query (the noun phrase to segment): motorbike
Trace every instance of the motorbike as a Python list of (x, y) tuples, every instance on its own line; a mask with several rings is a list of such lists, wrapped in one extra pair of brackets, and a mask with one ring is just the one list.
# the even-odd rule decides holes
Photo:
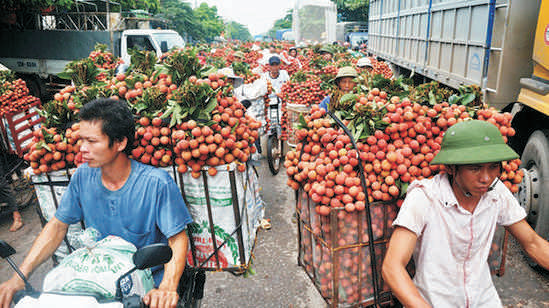
[(13, 301), (15, 308), (36, 307), (63, 307), (63, 303), (70, 297), (70, 307), (78, 306), (80, 308), (143, 308), (147, 307), (142, 301), (141, 297), (138, 295), (123, 296), (121, 284), (131, 274), (136, 270), (143, 270), (167, 263), (172, 258), (172, 250), (168, 245), (160, 243), (148, 245), (138, 249), (133, 255), (133, 259), (134, 267), (119, 277), (116, 282), (116, 293), (114, 299), (109, 299), (101, 298), (94, 294), (56, 291), (46, 292), (36, 291), (28, 281), (10, 257), (16, 253), (15, 249), (3, 240), (0, 240), (0, 257), (6, 260), (18, 275), (25, 282), (25, 289), (20, 291), (15, 294)]

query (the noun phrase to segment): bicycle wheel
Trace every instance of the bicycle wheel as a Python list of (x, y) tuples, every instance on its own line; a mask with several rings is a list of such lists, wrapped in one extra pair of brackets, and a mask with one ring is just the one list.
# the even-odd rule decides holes
[(19, 178), (12, 183), (13, 190), (19, 210), (23, 209), (30, 205), (37, 203), (37, 197), (34, 188), (30, 182), (30, 181), (23, 178)]
[(282, 141), (279, 139), (277, 134), (273, 134), (268, 137), (267, 148), (267, 157), (269, 168), (272, 174), (273, 175), (277, 175), (280, 170), (282, 159), (282, 154), (283, 150)]

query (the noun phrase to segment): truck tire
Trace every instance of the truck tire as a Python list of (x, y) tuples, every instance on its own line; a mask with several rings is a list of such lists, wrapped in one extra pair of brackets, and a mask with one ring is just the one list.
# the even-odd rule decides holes
[(32, 96), (42, 99), (42, 93), (40, 85), (38, 81), (36, 81), (36, 79), (32, 77), (25, 77), (24, 79), (26, 83), (26, 85), (29, 90), (29, 94)]
[(549, 239), (549, 130), (537, 130), (529, 138), (521, 158), (521, 168), (523, 168), (525, 173), (525, 178), (519, 188), (519, 200), (521, 204), (527, 212), (527, 221), (538, 234), (545, 239)]

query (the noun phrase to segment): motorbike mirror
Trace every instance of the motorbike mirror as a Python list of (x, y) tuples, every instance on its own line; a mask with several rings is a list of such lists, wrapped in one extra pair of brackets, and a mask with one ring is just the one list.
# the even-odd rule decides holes
[(241, 102), (244, 107), (248, 109), (251, 105), (251, 101), (246, 99), (245, 100), (241, 100), (243, 101)]
[(136, 268), (141, 270), (164, 264), (170, 261), (172, 257), (172, 249), (168, 245), (160, 243), (156, 243), (142, 247), (135, 252), (133, 256), (133, 261)]
[(161, 41), (160, 46), (162, 53), (168, 52), (168, 46), (167, 41)]
[(0, 257), (4, 259), (10, 256), (15, 254), (16, 252), (14, 248), (4, 241), (2, 240), (0, 240)]

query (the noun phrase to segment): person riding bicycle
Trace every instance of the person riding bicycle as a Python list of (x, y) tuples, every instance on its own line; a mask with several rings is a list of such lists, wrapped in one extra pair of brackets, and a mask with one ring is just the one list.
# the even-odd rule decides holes
[(339, 69), (337, 74), (335, 80), (337, 87), (336, 91), (330, 95), (326, 96), (320, 103), (320, 108), (331, 111), (333, 107), (331, 103), (337, 103), (342, 95), (351, 92), (357, 83), (355, 79), (359, 76), (357, 72), (353, 67), (347, 66)]
[(359, 58), (356, 64), (357, 69), (362, 73), (362, 72), (367, 71), (365, 72), (370, 73), (373, 71), (373, 67), (370, 58), (366, 57)]
[(277, 56), (272, 56), (269, 60), (269, 70), (262, 75), (267, 80), (271, 82), (274, 91), (274, 95), (280, 93), (283, 85), (285, 83), (290, 79), (289, 75), (286, 70), (280, 70), (281, 59)]
[[(491, 279), (488, 258), (497, 224), (502, 225), (513, 235), (531, 258), (544, 268), (549, 268), (549, 243), (538, 235), (525, 220), (526, 212), (499, 178), (502, 168), (502, 162), (518, 158), (517, 154), (505, 143), (499, 129), (488, 121), (470, 120), (453, 125), (444, 134), (440, 152), (431, 160), (431, 165), (444, 165), (446, 171), (430, 179), (415, 181), (409, 186), (405, 200), (393, 225), (394, 229), (382, 268), (383, 278), (403, 305), (409, 307), (503, 307)], [(412, 280), (405, 268), (413, 255), (416, 273)]]
[[(227, 67), (217, 71), (227, 77), (229, 82), (233, 85), (233, 95), (247, 108), (247, 113), (259, 121), (264, 121), (264, 114), (263, 116), (264, 108), (263, 97), (267, 92), (267, 85), (264, 79), (259, 79), (250, 84), (245, 84), (242, 78), (234, 74), (233, 68)], [(261, 154), (260, 138), (257, 138), (255, 142), (258, 153)], [(252, 155), (252, 157), (257, 157), (257, 155)]]
[[(80, 149), (85, 163), (78, 168), (73, 176), (54, 216), (45, 226), (34, 242), (28, 254), (20, 267), (23, 274), (28, 277), (36, 268), (54, 253), (67, 233), (69, 225), (83, 221), (86, 227), (96, 229), (101, 235), (100, 239), (110, 235), (118, 236), (132, 243), (138, 248), (154, 243), (167, 243), (173, 251), (173, 258), (162, 267), (152, 269), (155, 287), (144, 296), (143, 302), (151, 307), (176, 307), (181, 291), (179, 286), (181, 277), (185, 267), (188, 242), (186, 227), (192, 221), (177, 185), (166, 171), (137, 162), (129, 157), (134, 144), (135, 132), (135, 122), (132, 114), (125, 101), (112, 99), (97, 99), (83, 106), (80, 110), (80, 139), (82, 143)], [(24, 282), (15, 274), (12, 278), (0, 285), (0, 307), (8, 308), (15, 292), (24, 288)]]
[(288, 53), (290, 54), (288, 55), (294, 58), (297, 58), (298, 54), (298, 52), (297, 47), (290, 47)]

